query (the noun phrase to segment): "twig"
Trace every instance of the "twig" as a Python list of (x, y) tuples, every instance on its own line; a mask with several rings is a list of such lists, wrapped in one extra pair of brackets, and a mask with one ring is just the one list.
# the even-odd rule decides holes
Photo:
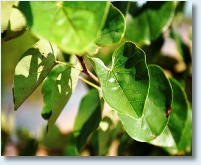
[(99, 84), (99, 81), (97, 77), (87, 69), (83, 58), (82, 56), (76, 55), (76, 56), (80, 62), (82, 66), (83, 69), (82, 72), (89, 76), (89, 77), (97, 83)]

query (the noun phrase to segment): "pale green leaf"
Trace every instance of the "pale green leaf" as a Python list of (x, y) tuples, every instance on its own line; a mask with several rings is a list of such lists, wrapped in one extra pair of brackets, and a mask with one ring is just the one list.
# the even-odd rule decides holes
[(24, 14), (26, 18), (28, 26), (33, 33), (38, 36), (45, 38), (58, 45), (63, 51), (67, 53), (71, 53), (82, 54), (86, 52), (88, 47), (90, 43), (94, 42), (106, 18), (107, 12), (108, 14), (109, 3), (104, 1), (100, 2), (87, 2), (79, 1), (73, 2), (75, 1), (47, 2), (37, 2), (32, 1), (28, 2), (20, 2), (19, 8)]
[(3, 41), (8, 41), (12, 39), (16, 38), (23, 34), (26, 30), (26, 20), (22, 13), (17, 9), (17, 6), (15, 6), (19, 4), (15, 3), (16, 5), (13, 5), (11, 10), (10, 17), (8, 23), (6, 31), (5, 29), (5, 33), (2, 37)]
[(2, 33), (7, 29), (9, 21), (10, 15), (12, 8), (12, 7), (15, 2), (11, 1), (2, 1), (1, 4), (1, 33)]
[(38, 42), (26, 51), (22, 56), (15, 69), (14, 82), (14, 87), (13, 91), (14, 97), (14, 108), (16, 111), (19, 107), (32, 93), (41, 83), (49, 73), (52, 69), (55, 64), (55, 60), (56, 48), (55, 48), (48, 42), (44, 40), (41, 40)]
[(103, 95), (103, 97), (108, 104), (115, 110), (120, 113), (127, 114), (135, 118), (140, 118), (142, 115), (146, 97), (148, 93), (149, 81), (148, 71), (145, 59), (145, 55), (143, 51), (134, 44), (130, 42), (127, 42), (124, 44), (114, 52), (112, 61), (113, 61), (112, 67), (110, 69), (106, 67), (100, 59), (96, 58), (91, 58), (92, 62), (97, 74), (100, 81), (101, 86)]
[(127, 133), (134, 139), (140, 141), (146, 141), (144, 142), (150, 141), (154, 139), (162, 133), (166, 126), (168, 122), (168, 115), (166, 115), (168, 109), (170, 109), (172, 100), (172, 91), (171, 86), (162, 69), (159, 67), (155, 65), (151, 65), (147, 68), (149, 69), (150, 83), (149, 91), (148, 95), (146, 99), (143, 116), (139, 119), (136, 119), (124, 114), (118, 114), (118, 115), (124, 126)]

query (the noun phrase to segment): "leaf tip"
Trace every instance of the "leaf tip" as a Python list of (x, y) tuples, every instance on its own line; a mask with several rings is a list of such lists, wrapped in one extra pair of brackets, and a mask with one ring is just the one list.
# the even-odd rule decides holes
[(46, 113), (48, 112), (44, 113), (42, 111), (41, 116), (42, 116), (44, 120), (48, 120), (51, 116), (52, 114), (52, 110), (49, 111), (51, 112)]

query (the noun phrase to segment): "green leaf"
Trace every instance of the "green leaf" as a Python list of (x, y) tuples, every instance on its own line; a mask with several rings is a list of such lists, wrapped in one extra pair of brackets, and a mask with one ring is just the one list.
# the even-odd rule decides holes
[(190, 104), (189, 107), (187, 117), (187, 121), (185, 129), (183, 133), (183, 135), (180, 140), (178, 147), (177, 145), (178, 152), (182, 153), (185, 154), (183, 153), (188, 153), (192, 151), (192, 109), (190, 108)]
[(105, 20), (106, 15), (108, 11), (109, 3), (107, 2), (86, 2), (80, 1), (75, 2), (71, 1), (67, 2), (63, 1), (64, 2), (35, 2), (32, 1), (28, 2), (20, 2), (19, 8), (24, 14), (26, 18), (28, 26), (32, 32), (36, 35), (47, 39), (58, 45), (64, 52), (69, 53), (83, 54), (85, 52), (88, 45), (95, 40), (102, 25)]
[(75, 120), (74, 127), (74, 136), (75, 138), (78, 151), (82, 151), (81, 150), (84, 146), (86, 142), (88, 137), (93, 131), (97, 129), (101, 120), (101, 108), (99, 94), (97, 90), (90, 90), (88, 94), (84, 96), (81, 102), (78, 113)]
[(188, 119), (188, 118), (187, 114), (191, 112), (188, 112), (188, 104), (186, 95), (182, 87), (179, 83), (179, 82), (172, 78), (170, 80), (172, 86), (173, 92), (173, 97), (172, 110), (170, 114), (170, 119), (166, 128), (163, 134), (162, 134), (157, 138), (150, 143), (161, 146), (174, 148), (174, 150), (177, 150), (179, 146), (183, 135), (187, 125)]
[(62, 111), (66, 104), (70, 98), (76, 87), (80, 71), (75, 69), (68, 66), (66, 69), (57, 76), (56, 81), (53, 86), (52, 88), (51, 97), (51, 106), (52, 112), (51, 116), (48, 120), (48, 124), (47, 129), (49, 133), (58, 117)]
[(125, 29), (125, 22), (123, 14), (115, 7), (111, 4), (110, 3), (110, 7), (108, 15), (104, 26), (99, 37), (98, 38), (96, 42), (99, 45), (107, 45), (115, 43), (119, 41), (123, 37)]
[(148, 70), (149, 68), (150, 84), (149, 93), (146, 99), (143, 116), (139, 119), (136, 119), (129, 116), (125, 114), (118, 114), (118, 115), (124, 126), (127, 133), (135, 140), (148, 142), (154, 139), (162, 133), (166, 126), (168, 122), (168, 115), (166, 115), (168, 109), (170, 109), (172, 100), (172, 91), (171, 86), (163, 71), (159, 66), (153, 65), (149, 65)]
[(14, 97), (14, 108), (16, 111), (19, 107), (32, 93), (41, 83), (49, 73), (52, 69), (55, 64), (55, 52), (56, 48), (55, 48), (48, 42), (44, 40), (41, 40), (38, 42), (26, 51), (22, 56), (15, 69), (14, 82), (14, 87), (13, 91)]
[(91, 58), (93, 64), (101, 84), (103, 95), (103, 97), (108, 104), (115, 110), (119, 113), (127, 114), (135, 118), (140, 118), (142, 115), (146, 97), (148, 93), (149, 81), (148, 71), (145, 59), (145, 55), (143, 51), (134, 44), (130, 42), (126, 42), (126, 43), (116, 50), (113, 55), (113, 63), (110, 69), (106, 67), (100, 59), (96, 58)]
[(51, 72), (46, 78), (43, 83), (42, 87), (43, 101), (44, 99), (43, 103), (44, 101), (43, 108), (41, 114), (44, 119), (49, 119), (52, 113), (52, 109), (51, 105), (52, 99), (51, 101), (52, 94), (52, 90), (54, 85), (56, 81), (58, 76), (66, 69), (69, 67), (62, 64), (59, 64), (57, 65), (53, 68)]
[(149, 1), (144, 5), (139, 7), (136, 2), (130, 2), (130, 6), (129, 13), (127, 13), (126, 18), (126, 35), (125, 33), (126, 38), (134, 42), (144, 43), (145, 44), (149, 44), (158, 37), (161, 33), (161, 32), (165, 31), (170, 24), (173, 18), (174, 10), (175, 7), (174, 2), (154, 2)]

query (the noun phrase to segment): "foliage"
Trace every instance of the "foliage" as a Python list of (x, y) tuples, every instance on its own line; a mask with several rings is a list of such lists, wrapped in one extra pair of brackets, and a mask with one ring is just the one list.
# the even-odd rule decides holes
[[(47, 132), (40, 143), (46, 147), (49, 155), (80, 155), (86, 150), (92, 155), (107, 155), (112, 142), (119, 141), (118, 150), (118, 155), (155, 155), (154, 151), (157, 150), (157, 154), (162, 151), (162, 155), (176, 155), (181, 154), (186, 155), (191, 154), (192, 126), (191, 91), (187, 93), (188, 88), (187, 81), (191, 75), (191, 53), (189, 47), (182, 39), (176, 29), (174, 20), (179, 12), (180, 2), (145, 2), (142, 6), (137, 2), (86, 2), (82, 1), (78, 2), (69, 1), (57, 2), (40, 2), (28, 1), (16, 3), (3, 3), (3, 8), (9, 8), (10, 17), (3, 23), (2, 40), (7, 41), (20, 36), (26, 29), (39, 40), (23, 54), (15, 67), (13, 92), (14, 102), (14, 107), (16, 111), (41, 83), (44, 104), (41, 113), (42, 117), (47, 121)], [(76, 88), (79, 79), (96, 89), (89, 89), (88, 93), (82, 99), (72, 132), (68, 134), (62, 134), (54, 124)], [(175, 42), (182, 61), (186, 68), (182, 73), (172, 72), (171, 78), (166, 75), (164, 64), (171, 68), (172, 62), (167, 63), (160, 51), (165, 39), (165, 34), (169, 31)], [(23, 132), (18, 132), (19, 138), (23, 140), (24, 149), (20, 150), (19, 155), (35, 155), (38, 142)], [(136, 147), (141, 145), (150, 149), (146, 153), (142, 151), (136, 152), (127, 146), (129, 145)], [(112, 111), (103, 117), (103, 105), (107, 103)], [(14, 11), (20, 15), (20, 19), (16, 21), (13, 15)], [(85, 73), (90, 79), (85, 79), (80, 72)], [(89, 71), (90, 66), (95, 70)], [(28, 152), (30, 147), (35, 149)], [(14, 26), (17, 22), (18, 27)], [(22, 139), (23, 134), (26, 138)]]

